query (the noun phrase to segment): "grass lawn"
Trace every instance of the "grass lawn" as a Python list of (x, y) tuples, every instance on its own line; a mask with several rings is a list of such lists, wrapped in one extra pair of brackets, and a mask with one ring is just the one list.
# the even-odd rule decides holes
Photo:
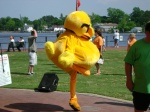
[[(77, 84), (77, 92), (84, 93), (92, 93), (107, 96), (123, 99), (128, 100), (132, 100), (132, 98), (131, 94), (127, 89), (125, 85), (126, 80), (124, 68), (124, 62), (123, 60), (125, 56), (126, 52), (126, 50), (108, 50), (102, 54), (105, 60), (103, 65), (100, 66), (101, 70), (101, 74), (100, 76), (96, 76), (92, 75), (96, 72), (95, 66), (94, 65), (91, 69), (91, 76), (87, 77), (80, 74), (78, 75)], [(8, 88), (29, 89), (33, 89), (37, 88), (45, 72), (53, 72), (57, 74), (59, 78), (58, 87), (57, 86), (57, 91), (69, 91), (69, 82), (70, 78), (68, 74), (64, 72), (60, 69), (55, 66), (51, 61), (49, 61), (44, 50), (39, 50), (37, 54), (38, 56), (38, 65), (36, 65), (34, 71), (36, 73), (32, 76), (28, 76), (27, 74), (28, 64), (28, 55), (27, 51), (25, 52), (5, 52), (2, 54), (8, 54), (9, 58), (10, 67), (12, 79), (12, 84), (2, 87)]]

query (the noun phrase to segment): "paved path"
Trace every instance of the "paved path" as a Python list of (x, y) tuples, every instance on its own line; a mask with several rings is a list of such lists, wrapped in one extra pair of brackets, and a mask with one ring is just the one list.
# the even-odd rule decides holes
[[(57, 92), (59, 91), (45, 93), (43, 92), (37, 92), (33, 90), (15, 89), (0, 88), (0, 112), (73, 112), (71, 107), (69, 105), (69, 93), (67, 92)], [(79, 103), (81, 107), (81, 111), (79, 112), (133, 112), (133, 107), (132, 102), (117, 99), (113, 98), (106, 97), (98, 95), (90, 94), (85, 94), (77, 93), (78, 97)]]

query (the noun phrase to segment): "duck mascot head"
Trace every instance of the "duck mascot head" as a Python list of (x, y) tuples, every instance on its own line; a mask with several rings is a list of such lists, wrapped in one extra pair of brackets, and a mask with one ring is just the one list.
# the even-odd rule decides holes
[(90, 69), (98, 60), (100, 56), (99, 50), (97, 48), (89, 39), (91, 39), (94, 34), (94, 31), (91, 25), (91, 22), (89, 16), (83, 11), (74, 11), (67, 16), (64, 23), (65, 32), (64, 32), (60, 35), (59, 36), (55, 42), (51, 42), (49, 41), (45, 43), (45, 50), (48, 57), (54, 64), (70, 75), (70, 99), (69, 104), (75, 111), (79, 111), (82, 109), (81, 108), (78, 102), (76, 94), (76, 85), (77, 73), (83, 74), (85, 76), (89, 76), (90, 74)]

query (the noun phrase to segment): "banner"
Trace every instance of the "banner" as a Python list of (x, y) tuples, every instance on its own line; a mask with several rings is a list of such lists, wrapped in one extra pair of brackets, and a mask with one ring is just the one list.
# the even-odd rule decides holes
[(0, 86), (2, 86), (7, 85), (12, 83), (11, 75), (10, 72), (9, 59), (7, 54), (3, 54), (2, 57), (0, 54)]

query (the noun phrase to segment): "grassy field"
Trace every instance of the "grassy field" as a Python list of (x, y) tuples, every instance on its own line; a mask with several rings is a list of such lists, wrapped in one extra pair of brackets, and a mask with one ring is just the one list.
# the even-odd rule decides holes
[[(80, 74), (78, 75), (77, 86), (77, 92), (82, 93), (92, 93), (107, 96), (123, 99), (128, 100), (132, 100), (132, 98), (131, 93), (127, 90), (125, 85), (126, 79), (124, 69), (124, 62), (123, 60), (125, 56), (126, 52), (125, 50), (108, 50), (102, 54), (105, 60), (103, 65), (100, 66), (101, 70), (101, 74), (100, 76), (96, 76), (92, 75), (96, 72), (95, 66), (94, 65), (91, 69), (91, 76), (87, 77), (84, 76)], [(58, 87), (57, 86), (57, 91), (69, 91), (69, 82), (70, 78), (68, 74), (64, 72), (60, 69), (55, 66), (51, 61), (49, 61), (46, 55), (44, 50), (39, 50), (37, 56), (38, 54), (38, 65), (36, 65), (34, 70), (35, 74), (32, 76), (27, 75), (28, 61), (28, 55), (27, 51), (25, 52), (5, 52), (2, 54), (8, 54), (9, 58), (11, 74), (12, 78), (12, 84), (3, 87), (8, 88), (29, 89), (33, 89), (37, 88), (45, 72), (53, 72), (57, 74), (59, 78)]]

